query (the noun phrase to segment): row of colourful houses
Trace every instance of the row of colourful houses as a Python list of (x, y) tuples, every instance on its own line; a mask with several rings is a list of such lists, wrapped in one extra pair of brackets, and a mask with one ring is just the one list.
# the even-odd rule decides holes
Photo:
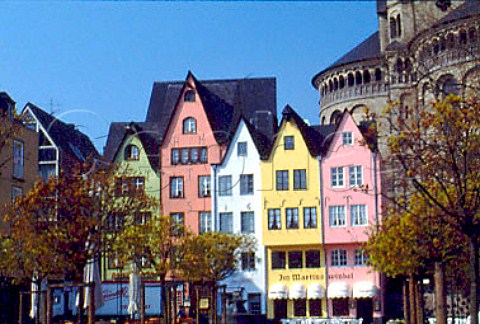
[[(237, 272), (224, 282), (229, 301), (240, 300), (250, 314), (266, 315), (270, 319), (318, 317), (339, 317), (362, 318), (367, 323), (383, 316), (383, 288), (381, 276), (367, 265), (368, 256), (362, 251), (362, 244), (368, 240), (368, 234), (381, 220), (381, 183), (379, 178), (380, 160), (375, 144), (373, 122), (363, 122), (358, 126), (347, 111), (335, 125), (310, 126), (289, 105), (283, 109), (279, 126), (276, 114), (276, 82), (274, 78), (198, 81), (190, 72), (184, 82), (156, 82), (154, 86), (145, 122), (112, 123), (104, 152), (104, 159), (121, 165), (129, 174), (122, 180), (158, 198), (161, 212), (184, 224), (197, 234), (210, 231), (239, 233), (254, 236), (257, 242), (256, 252), (242, 253)], [(119, 274), (114, 262), (104, 262), (103, 280), (111, 280)], [(180, 304), (189, 295), (186, 291), (179, 298)]]

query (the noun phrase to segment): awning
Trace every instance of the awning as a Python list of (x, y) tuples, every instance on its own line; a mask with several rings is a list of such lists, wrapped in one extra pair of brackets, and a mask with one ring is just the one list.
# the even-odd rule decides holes
[(292, 285), (289, 290), (289, 298), (292, 299), (306, 299), (307, 293), (306, 288), (303, 284), (297, 283), (296, 283)]
[(346, 298), (350, 297), (350, 291), (348, 283), (344, 282), (334, 282), (328, 285), (328, 287), (327, 294), (328, 298), (332, 299), (335, 298)]
[(320, 299), (324, 297), (325, 297), (325, 290), (323, 286), (321, 284), (317, 283), (311, 283), (307, 288), (307, 299)]
[(372, 282), (368, 281), (364, 281), (362, 282), (358, 282), (353, 285), (353, 298), (372, 298), (376, 296), (377, 294), (377, 289), (376, 285)]
[(277, 283), (270, 287), (268, 294), (268, 298), (271, 299), (287, 299), (288, 297), (288, 288), (283, 284)]

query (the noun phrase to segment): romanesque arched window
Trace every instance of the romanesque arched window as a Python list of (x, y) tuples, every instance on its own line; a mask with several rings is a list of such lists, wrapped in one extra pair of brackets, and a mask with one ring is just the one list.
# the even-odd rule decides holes
[(447, 48), (450, 48), (448, 49), (454, 48), (455, 44), (455, 38), (453, 33), (448, 33), (446, 37), (446, 44)]
[(355, 74), (355, 84), (357, 85), (361, 85), (362, 83), (362, 75), (360, 71), (357, 71)]
[(459, 41), (460, 45), (465, 45), (467, 42), (467, 33), (464, 29), (460, 30), (459, 35)]
[(349, 87), (353, 86), (354, 84), (354, 77), (352, 73), (348, 73), (347, 78), (347, 83)]
[(339, 79), (339, 88), (342, 89), (345, 87), (345, 80), (343, 76), (340, 76)]
[(363, 80), (364, 84), (366, 84), (370, 83), (371, 79), (371, 78), (370, 74), (368, 70), (364, 70), (363, 73)]
[(375, 68), (375, 81), (382, 81), (382, 74), (381, 69), (377, 68), (376, 70)]
[(342, 114), (339, 110), (335, 110), (332, 114), (330, 118), (330, 124), (337, 124), (339, 123), (342, 116)]
[(337, 90), (338, 88), (338, 79), (336, 78), (334, 78), (334, 90)]
[(394, 17), (390, 17), (390, 38), (392, 39), (396, 38), (397, 34), (397, 26), (396, 19)]
[(476, 30), (474, 27), (471, 27), (468, 31), (468, 37), (470, 42), (472, 43), (476, 43), (477, 39), (477, 35)]

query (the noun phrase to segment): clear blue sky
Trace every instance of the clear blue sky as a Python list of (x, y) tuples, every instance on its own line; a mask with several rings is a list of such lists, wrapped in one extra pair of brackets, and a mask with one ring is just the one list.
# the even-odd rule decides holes
[(318, 95), (311, 83), (312, 77), (377, 30), (376, 8), (375, 1), (263, 2), (72, 2), (19, 2), (0, 2), (0, 90), (8, 92), (17, 103), (17, 109), (21, 110), (28, 101), (32, 102), (63, 120), (75, 124), (90, 137), (101, 153), (106, 140), (109, 124), (114, 121), (144, 121), (152, 87), (154, 81), (184, 80), (190, 69), (199, 80), (253, 77), (277, 77), (277, 109), (279, 114), (285, 105), (289, 104), (313, 124), (318, 123)]

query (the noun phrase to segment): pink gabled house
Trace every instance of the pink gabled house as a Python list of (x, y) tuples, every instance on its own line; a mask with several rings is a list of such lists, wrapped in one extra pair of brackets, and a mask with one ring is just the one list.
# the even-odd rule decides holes
[(196, 234), (213, 230), (213, 219), (211, 209), (211, 170), (210, 165), (220, 163), (226, 151), (229, 134), (229, 126), (232, 122), (233, 108), (225, 102), (217, 101), (213, 104), (213, 94), (200, 84), (190, 72), (179, 95), (164, 136), (160, 150), (161, 172), (161, 205), (163, 215), (169, 215), (176, 220), (183, 223)]
[(383, 313), (382, 282), (381, 275), (367, 265), (368, 256), (361, 250), (362, 246), (368, 239), (368, 232), (381, 221), (381, 206), (380, 157), (376, 149), (376, 143), (371, 129), (372, 123), (364, 122), (358, 126), (349, 112), (345, 112), (338, 122), (336, 130), (331, 136), (327, 151), (321, 161), (321, 167), (323, 182), (322, 194), (323, 198), (323, 219), (325, 251), (327, 267), (327, 292), (329, 316), (363, 318), (364, 323), (372, 323), (374, 319), (381, 318)]

